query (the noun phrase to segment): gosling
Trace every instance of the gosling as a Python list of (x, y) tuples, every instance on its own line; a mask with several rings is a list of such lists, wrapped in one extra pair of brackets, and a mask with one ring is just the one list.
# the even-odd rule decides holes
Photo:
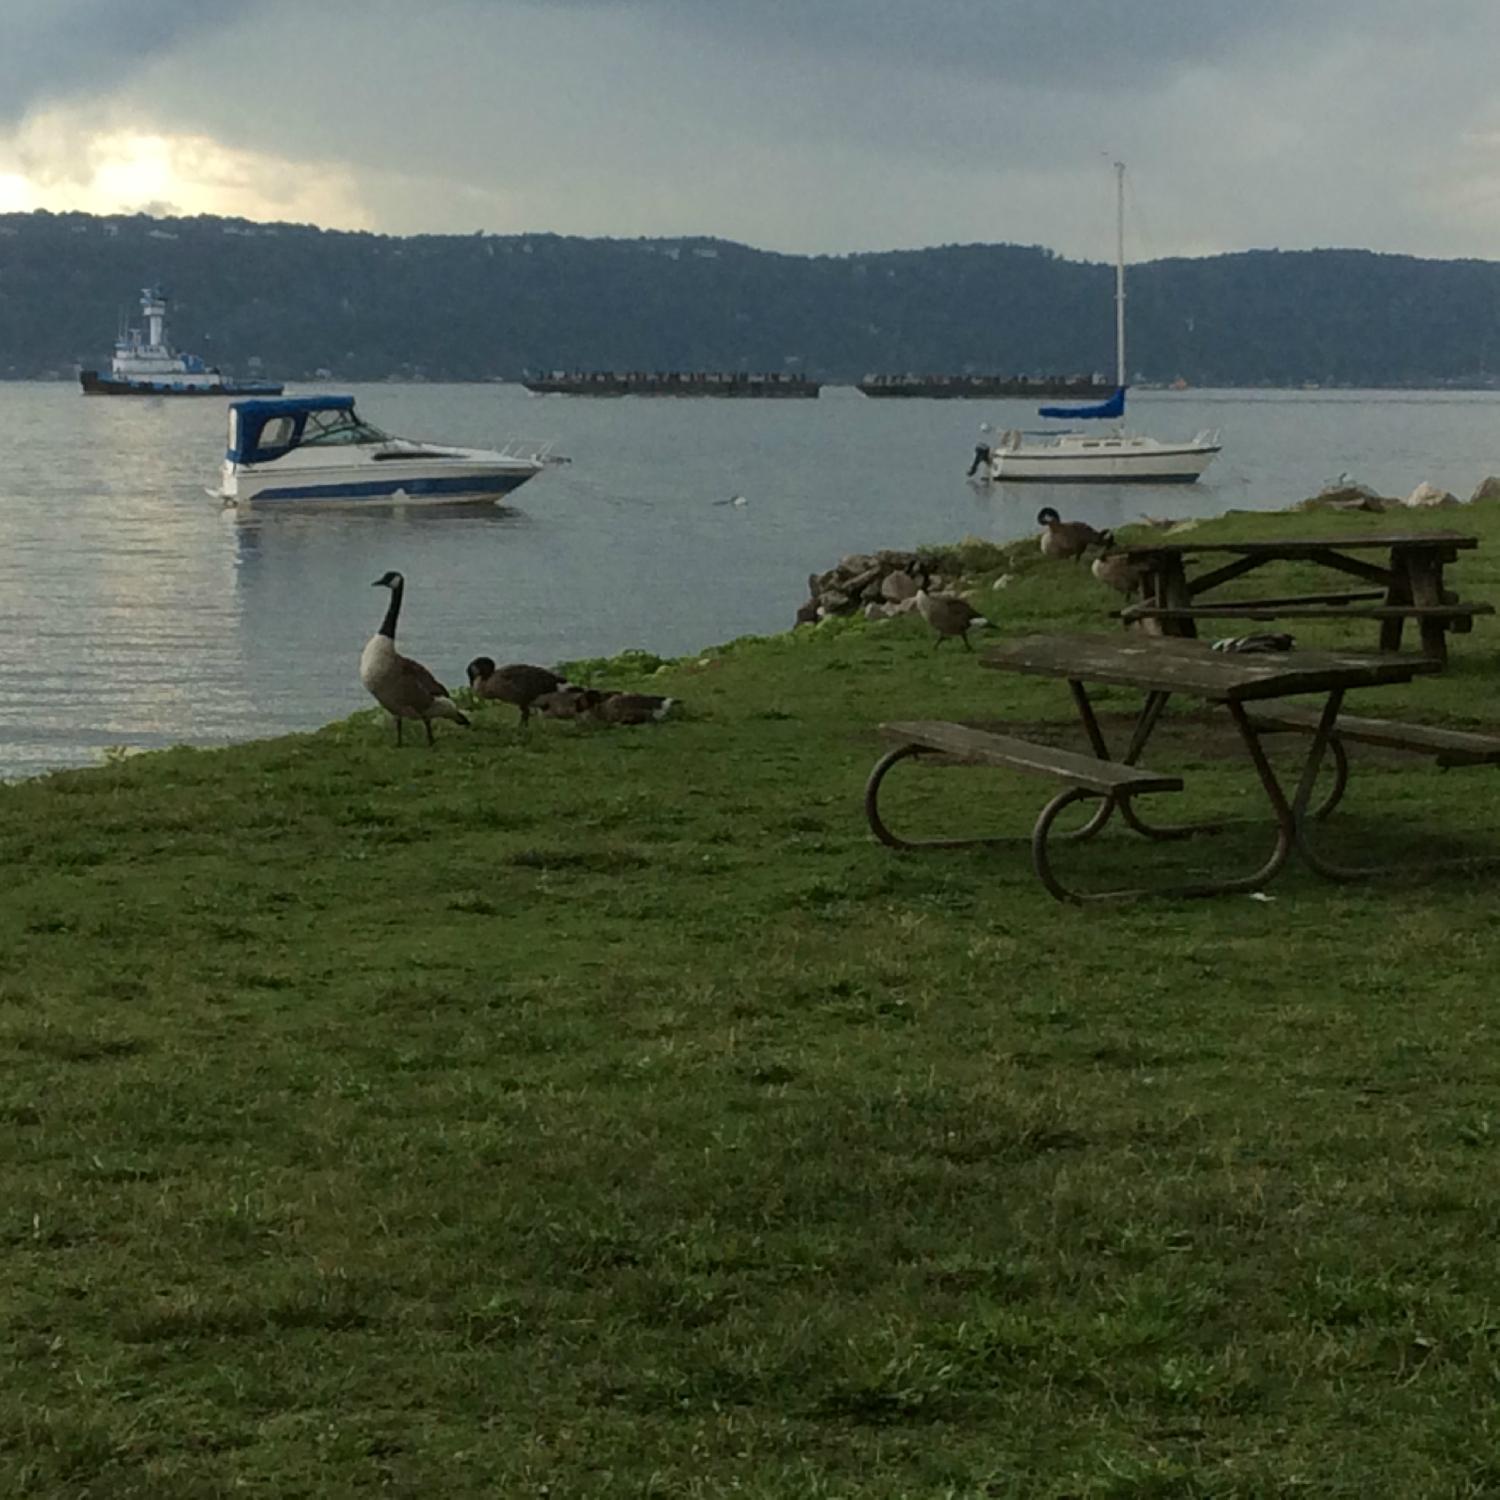
[(534, 665), (518, 663), (497, 667), (492, 658), (481, 656), (472, 660), (466, 669), (470, 688), (480, 697), (509, 704), (519, 709), (519, 726), (524, 729), (528, 726), (532, 709), (546, 696), (568, 688), (568, 684), (558, 674)]
[(675, 698), (641, 693), (614, 692), (604, 694), (596, 693), (590, 694), (589, 712), (605, 723), (632, 725), (664, 720), (668, 717), (678, 702)]

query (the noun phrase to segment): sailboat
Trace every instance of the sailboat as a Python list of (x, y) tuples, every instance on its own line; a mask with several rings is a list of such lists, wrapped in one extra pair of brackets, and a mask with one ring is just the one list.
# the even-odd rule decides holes
[(1127, 431), (1123, 425), (1126, 391), (1124, 216), (1124, 163), (1116, 162), (1117, 211), (1116, 308), (1116, 391), (1107, 401), (1086, 407), (1040, 407), (1037, 414), (1047, 418), (1112, 420), (1121, 424), (1100, 436), (1081, 431), (1028, 433), (1008, 429), (992, 444), (978, 446), (970, 473), (986, 480), (1003, 481), (1146, 483), (1193, 482), (1201, 476), (1221, 448), (1217, 430), (1202, 430), (1189, 441), (1171, 443)]

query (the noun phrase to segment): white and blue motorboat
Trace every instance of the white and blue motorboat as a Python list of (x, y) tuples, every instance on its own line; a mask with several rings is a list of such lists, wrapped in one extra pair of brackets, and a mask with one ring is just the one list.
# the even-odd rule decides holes
[(237, 505), (291, 505), (313, 503), (366, 506), (447, 504), (496, 501), (535, 476), (550, 462), (546, 446), (513, 443), (500, 450), (472, 449), (407, 440), (389, 435), (358, 418), (350, 394), (242, 400), (230, 404), (227, 448), (220, 490), (210, 492)]
[(80, 371), (80, 383), (84, 395), (171, 396), (279, 395), (284, 387), (278, 383), (255, 379), (236, 379), (205, 363), (198, 355), (175, 352), (167, 341), (165, 326), (167, 299), (160, 287), (143, 288), (140, 301), (145, 328), (122, 328), (116, 342), (108, 375), (92, 369)]

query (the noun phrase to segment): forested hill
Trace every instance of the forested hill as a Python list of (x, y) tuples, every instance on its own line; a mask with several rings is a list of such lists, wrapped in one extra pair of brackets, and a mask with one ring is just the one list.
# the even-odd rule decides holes
[[(612, 240), (539, 235), (394, 237), (208, 217), (167, 219), (39, 213), (0, 215), (0, 378), (70, 376), (77, 365), (105, 365), (123, 312), (135, 320), (140, 287), (159, 283), (169, 292), (171, 341), (229, 369), (305, 380), (321, 369), (344, 381), (393, 377), (472, 380), (561, 368), (796, 370), (827, 381), (852, 381), (868, 371), (1112, 372), (1113, 267), (1066, 260), (1038, 247), (976, 245), (835, 256), (785, 256), (714, 239)], [(1500, 264), (1475, 261), (1433, 261), (1345, 249), (1304, 252), (1259, 251), (1134, 265), (1129, 274), (1129, 361), (1132, 380), (1217, 385), (1490, 385), (1500, 367)]]

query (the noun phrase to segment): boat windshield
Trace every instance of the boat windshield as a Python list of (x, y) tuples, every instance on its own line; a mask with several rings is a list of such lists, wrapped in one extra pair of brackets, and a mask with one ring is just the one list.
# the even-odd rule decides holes
[(301, 446), (324, 445), (355, 445), (376, 444), (391, 441), (389, 435), (360, 420), (350, 408), (330, 411), (315, 411), (308, 414), (301, 441)]

